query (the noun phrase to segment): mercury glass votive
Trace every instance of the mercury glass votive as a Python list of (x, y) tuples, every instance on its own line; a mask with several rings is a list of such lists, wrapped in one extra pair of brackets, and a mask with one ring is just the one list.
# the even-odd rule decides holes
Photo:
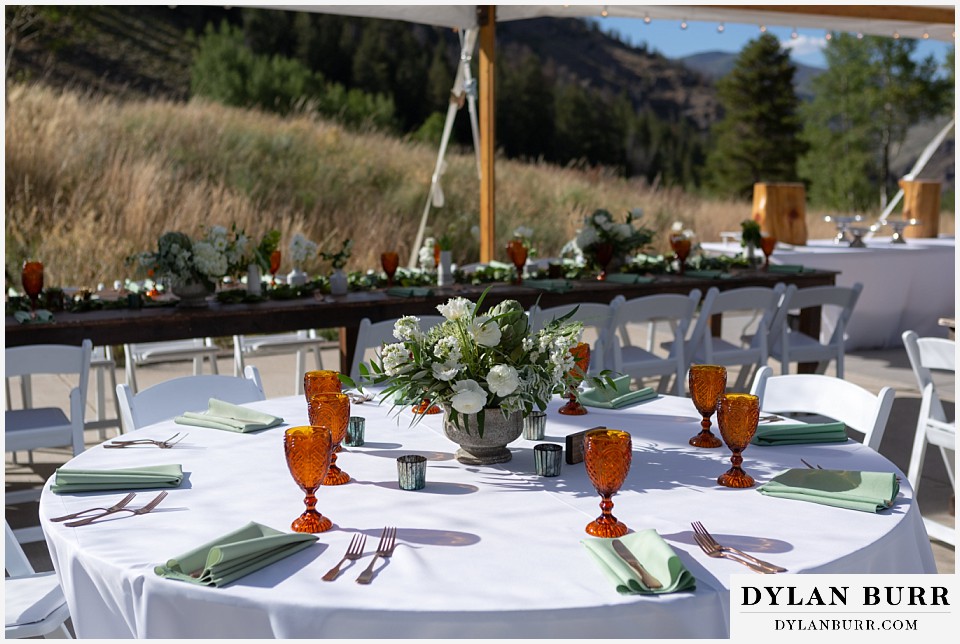
[(534, 457), (536, 472), (539, 476), (552, 477), (560, 475), (562, 455), (562, 446), (558, 444), (548, 443), (543, 443), (534, 446)]
[(347, 433), (344, 441), (344, 445), (354, 447), (364, 445), (365, 423), (365, 417), (351, 416), (348, 422)]
[(543, 440), (545, 435), (546, 413), (541, 411), (532, 411), (523, 421), (523, 438), (530, 440)]
[(397, 458), (399, 487), (404, 490), (419, 490), (425, 488), (426, 457), (419, 455), (404, 455)]

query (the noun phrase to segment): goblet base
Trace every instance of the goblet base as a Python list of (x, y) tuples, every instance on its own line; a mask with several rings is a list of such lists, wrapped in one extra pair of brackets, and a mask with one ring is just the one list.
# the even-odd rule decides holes
[(702, 431), (693, 437), (688, 441), (691, 446), (706, 448), (717, 448), (723, 445), (721, 439), (716, 436), (708, 429)]
[(330, 486), (340, 485), (348, 483), (351, 479), (349, 474), (341, 470), (338, 466), (331, 464), (321, 485)]
[(291, 529), (296, 532), (313, 533), (319, 533), (329, 530), (332, 526), (332, 521), (315, 510), (307, 510), (291, 523)]
[(412, 412), (416, 414), (425, 415), (431, 415), (441, 413), (443, 413), (443, 409), (435, 404), (429, 404), (429, 401), (422, 401), (422, 402), (412, 407)]
[(574, 399), (571, 399), (563, 406), (557, 412), (564, 415), (583, 415), (588, 413), (587, 409)]
[(591, 522), (585, 527), (585, 531), (592, 536), (604, 538), (617, 538), (626, 535), (628, 531), (628, 527), (622, 522), (613, 517), (602, 516)]
[(716, 479), (718, 484), (722, 486), (734, 488), (748, 488), (754, 486), (755, 480), (748, 474), (738, 467), (733, 467)]

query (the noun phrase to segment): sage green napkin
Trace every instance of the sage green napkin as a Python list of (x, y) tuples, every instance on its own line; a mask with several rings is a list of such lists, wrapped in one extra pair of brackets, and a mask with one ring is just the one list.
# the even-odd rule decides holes
[(208, 586), (221, 587), (307, 547), (318, 539), (316, 535), (304, 533), (283, 533), (271, 528), (251, 521), (246, 526), (209, 542), (155, 567), (155, 573), (159, 576)]
[(595, 538), (583, 539), (581, 543), (607, 576), (615, 583), (617, 592), (621, 594), (659, 594), (696, 589), (696, 581), (673, 550), (654, 529), (646, 529), (623, 536), (619, 539), (633, 553), (648, 572), (663, 584), (662, 588), (653, 590), (643, 585), (638, 574), (622, 559), (614, 551), (610, 539)]
[(731, 277), (731, 274), (718, 270), (687, 270), (684, 272), (684, 276), (708, 279), (726, 279)]
[(204, 412), (186, 412), (173, 420), (178, 424), (198, 426), (242, 433), (247, 433), (273, 427), (282, 423), (284, 419), (241, 406), (211, 398), (208, 403), (208, 410)]
[(647, 387), (631, 392), (629, 388), (631, 378), (628, 374), (613, 379), (615, 388), (594, 387), (588, 388), (581, 392), (578, 399), (582, 405), (607, 409), (619, 409), (657, 398), (658, 394), (651, 388)]
[(549, 292), (560, 293), (565, 293), (572, 290), (573, 286), (570, 281), (563, 279), (528, 279), (523, 281), (521, 285), (526, 287), (535, 288)]
[(792, 274), (795, 273), (801, 273), (805, 271), (805, 266), (793, 264), (768, 264), (768, 272)]
[(54, 316), (49, 310), (43, 309), (38, 309), (35, 311), (36, 317), (32, 316), (30, 312), (24, 311), (15, 311), (13, 314), (14, 318), (21, 324), (30, 323), (48, 323), (54, 321)]
[(613, 283), (624, 284), (644, 284), (653, 282), (653, 277), (630, 273), (612, 273), (607, 275), (605, 281)]
[(877, 512), (891, 506), (899, 491), (899, 484), (893, 472), (870, 472), (801, 468), (794, 468), (782, 472), (768, 482), (758, 487), (757, 491), (768, 496), (812, 502), (837, 507), (868, 512)]
[(100, 491), (146, 489), (179, 487), (183, 478), (181, 464), (167, 464), (166, 465), (146, 466), (137, 468), (92, 470), (80, 469), (58, 468), (55, 473), (51, 491), (57, 494)]
[(792, 424), (769, 424), (759, 425), (751, 442), (753, 444), (763, 446), (801, 444), (846, 442), (847, 438), (844, 422), (831, 422), (829, 423)]
[(398, 297), (426, 297), (434, 295), (432, 289), (425, 287), (391, 287), (386, 290), (386, 294)]

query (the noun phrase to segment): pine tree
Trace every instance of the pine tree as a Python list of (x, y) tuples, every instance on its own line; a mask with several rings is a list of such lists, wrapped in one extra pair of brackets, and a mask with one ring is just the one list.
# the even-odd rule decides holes
[(797, 161), (805, 147), (800, 139), (801, 123), (798, 113), (799, 100), (794, 89), (793, 81), (796, 68), (790, 61), (788, 52), (782, 49), (777, 38), (768, 33), (746, 44), (737, 58), (734, 69), (718, 82), (718, 94), (725, 116), (712, 128), (713, 146), (707, 161), (707, 169), (712, 187), (720, 194), (750, 196), (754, 183), (764, 181), (797, 181)]
[(801, 173), (811, 184), (811, 200), (825, 206), (862, 212), (885, 205), (888, 193), (898, 179), (890, 174), (890, 153), (903, 142), (908, 128), (923, 118), (939, 113), (949, 101), (948, 80), (937, 77), (937, 66), (931, 57), (919, 63), (912, 59), (917, 41), (867, 36), (861, 39), (849, 34), (835, 34), (824, 51), (829, 69), (814, 80), (815, 99), (802, 110), (806, 118), (804, 137), (811, 149), (801, 162)]

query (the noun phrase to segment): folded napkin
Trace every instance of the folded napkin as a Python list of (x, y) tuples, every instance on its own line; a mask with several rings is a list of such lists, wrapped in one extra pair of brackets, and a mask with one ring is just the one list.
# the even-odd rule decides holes
[(391, 287), (385, 291), (389, 295), (400, 297), (425, 297), (434, 295), (432, 289), (425, 287)]
[(540, 289), (548, 292), (563, 293), (570, 291), (573, 287), (570, 281), (563, 279), (528, 279), (523, 281), (521, 285), (527, 287)]
[(614, 388), (592, 387), (581, 392), (578, 399), (582, 405), (608, 409), (619, 409), (657, 398), (658, 394), (651, 388), (647, 387), (633, 391), (629, 390), (631, 376), (625, 375), (613, 379)]
[(208, 403), (208, 410), (204, 412), (186, 412), (173, 420), (178, 424), (199, 426), (243, 433), (257, 431), (278, 425), (284, 422), (282, 418), (223, 401), (211, 398)]
[(793, 264), (769, 264), (767, 268), (768, 272), (783, 273), (800, 273), (806, 271), (805, 266)]
[(24, 311), (15, 311), (13, 314), (14, 318), (21, 324), (30, 323), (46, 323), (54, 321), (54, 316), (49, 310), (43, 309), (38, 309), (35, 311), (36, 317), (32, 316), (30, 312)]
[(831, 422), (829, 423), (791, 424), (769, 424), (759, 425), (751, 442), (752, 444), (764, 446), (799, 444), (844, 442), (848, 439), (843, 422)]
[(696, 589), (696, 581), (673, 550), (654, 529), (646, 529), (620, 537), (621, 542), (633, 553), (648, 572), (664, 585), (653, 591), (642, 584), (640, 575), (615, 553), (611, 544), (612, 539), (591, 538), (582, 540), (581, 543), (607, 576), (615, 583), (617, 592), (621, 594), (659, 594)]
[(756, 489), (762, 494), (782, 498), (806, 501), (837, 507), (868, 512), (877, 512), (891, 506), (899, 491), (899, 484), (893, 472), (866, 472), (820, 469), (796, 468), (784, 471)]
[(654, 280), (652, 277), (629, 273), (611, 273), (606, 276), (605, 281), (613, 283), (624, 284), (643, 284), (650, 283)]
[(177, 464), (163, 465), (124, 469), (85, 470), (81, 469), (58, 468), (55, 473), (51, 491), (58, 494), (98, 491), (125, 490), (180, 487), (183, 477), (181, 465)]
[(304, 533), (283, 533), (271, 528), (251, 521), (245, 526), (167, 561), (164, 565), (156, 566), (154, 570), (158, 576), (209, 586), (220, 587), (307, 547), (318, 539), (316, 535)]
[(718, 270), (685, 270), (684, 275), (688, 277), (692, 277), (708, 279), (723, 279), (730, 278), (731, 274)]

